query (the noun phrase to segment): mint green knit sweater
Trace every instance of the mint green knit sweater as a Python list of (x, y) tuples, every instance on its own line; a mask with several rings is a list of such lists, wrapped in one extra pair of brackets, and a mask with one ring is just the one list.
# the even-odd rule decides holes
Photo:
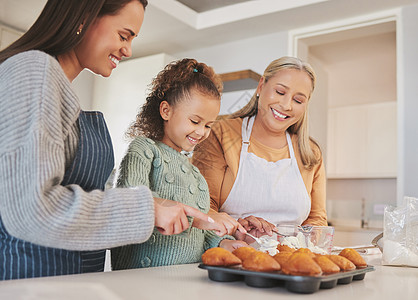
[[(209, 212), (210, 202), (208, 185), (198, 169), (190, 163), (188, 158), (174, 149), (162, 143), (143, 137), (138, 137), (131, 143), (121, 164), (117, 183), (119, 187), (132, 187), (144, 185), (148, 186), (156, 197), (171, 199), (196, 208), (205, 213)], [(209, 248), (218, 246), (220, 241), (225, 238), (234, 239), (229, 236), (219, 237), (211, 231), (205, 231), (194, 227), (189, 230), (178, 235), (166, 236), (161, 234), (155, 229), (149, 240), (141, 244), (124, 246), (112, 249), (111, 254), (113, 270), (133, 268), (151, 267), (167, 265), (193, 263), (200, 262), (202, 253)]]

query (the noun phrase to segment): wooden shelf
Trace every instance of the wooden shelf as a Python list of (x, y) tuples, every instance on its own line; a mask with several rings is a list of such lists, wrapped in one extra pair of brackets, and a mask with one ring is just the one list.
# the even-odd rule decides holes
[(234, 72), (219, 74), (224, 84), (224, 93), (227, 92), (239, 91), (240, 90), (254, 89), (256, 88), (261, 77), (259, 74), (251, 70), (243, 70)]

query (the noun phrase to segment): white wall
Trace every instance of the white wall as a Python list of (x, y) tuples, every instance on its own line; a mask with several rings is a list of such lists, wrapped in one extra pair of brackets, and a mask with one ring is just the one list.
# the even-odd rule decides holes
[(256, 89), (247, 89), (249, 90), (244, 90), (224, 93), (222, 96), (221, 102), (221, 106), (219, 115), (227, 115), (237, 111), (246, 105), (249, 101), (255, 92)]
[(387, 32), (389, 33), (374, 34), (369, 36), (339, 41), (310, 47), (310, 54), (316, 57), (332, 76), (328, 76), (329, 84), (329, 94), (328, 107), (334, 107), (370, 103), (376, 103), (390, 101), (396, 101), (397, 97), (396, 92), (396, 32)]
[(87, 70), (83, 70), (76, 78), (72, 83), (74, 89), (80, 101), (80, 105), (82, 109), (87, 111), (92, 110), (94, 85), (95, 77), (98, 76)]
[(417, 116), (418, 108), (418, 73), (417, 75), (418, 66), (418, 4), (402, 8), (401, 17), (402, 21), (398, 31), (400, 40), (398, 52), (402, 61), (398, 68), (399, 80), (398, 101), (398, 146), (398, 161), (399, 165), (398, 170), (398, 205), (402, 200), (404, 195), (409, 196), (418, 197), (418, 156), (417, 152), (418, 146), (418, 120)]
[(1, 21), (0, 24), (0, 50), (2, 50), (8, 46), (16, 40), (22, 35), (22, 32), (20, 32), (8, 27), (1, 24)]
[[(173, 55), (178, 58), (188, 57), (193, 58), (212, 66), (217, 73), (227, 73), (246, 69), (250, 69), (262, 75), (265, 69), (271, 61), (287, 54), (287, 49), (288, 37), (287, 32), (278, 32), (278, 33), (261, 36), (254, 38), (236, 41), (220, 45), (198, 50), (176, 53)], [(228, 114), (233, 112), (245, 105), (254, 93), (255, 89), (226, 93), (222, 96), (220, 114)]]
[(92, 109), (103, 112), (112, 140), (115, 154), (115, 166), (117, 169), (127, 149), (129, 142), (125, 137), (125, 133), (128, 128), (135, 119), (137, 114), (145, 100), (148, 91), (148, 87), (151, 83), (152, 79), (164, 68), (167, 63), (173, 60), (172, 57), (162, 53), (146, 57), (127, 60), (120, 63), (118, 67), (114, 70), (109, 78), (104, 78), (99, 76), (95, 76), (94, 80)]
[(260, 36), (256, 38), (241, 40), (193, 51), (181, 52), (173, 54), (177, 58), (187, 57), (194, 58), (207, 64), (213, 67), (217, 73), (226, 73), (246, 69), (250, 69), (262, 75), (264, 70), (271, 61), (287, 54), (287, 49), (288, 37), (287, 32), (278, 32), (278, 33)]

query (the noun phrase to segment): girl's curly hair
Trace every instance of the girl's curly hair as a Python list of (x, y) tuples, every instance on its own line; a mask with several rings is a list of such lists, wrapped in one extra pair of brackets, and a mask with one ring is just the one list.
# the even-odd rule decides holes
[(201, 93), (216, 98), (220, 100), (223, 88), (223, 84), (220, 76), (216, 74), (212, 68), (203, 63), (199, 63), (194, 59), (186, 59), (175, 61), (167, 65), (153, 80), (150, 86), (150, 91), (143, 106), (137, 115), (135, 120), (129, 128), (126, 134), (127, 138), (134, 138), (140, 136), (144, 136), (154, 140), (162, 140), (164, 133), (164, 121), (160, 114), (160, 102), (167, 101), (171, 107), (184, 100), (190, 98), (191, 90), (196, 90)]

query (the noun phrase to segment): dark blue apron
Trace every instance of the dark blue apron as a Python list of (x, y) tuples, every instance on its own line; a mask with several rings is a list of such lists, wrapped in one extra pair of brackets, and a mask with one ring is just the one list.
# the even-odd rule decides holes
[[(70, 251), (40, 246), (13, 237), (7, 233), (0, 216), (0, 280), (50, 276), (104, 271), (105, 250), (91, 251)], [(80, 130), (80, 138), (78, 148), (73, 163), (66, 171), (61, 185), (77, 184), (86, 191), (97, 189), (104, 190), (106, 182), (114, 166), (113, 148), (108, 130), (101, 112), (85, 112), (81, 111), (78, 121)]]

